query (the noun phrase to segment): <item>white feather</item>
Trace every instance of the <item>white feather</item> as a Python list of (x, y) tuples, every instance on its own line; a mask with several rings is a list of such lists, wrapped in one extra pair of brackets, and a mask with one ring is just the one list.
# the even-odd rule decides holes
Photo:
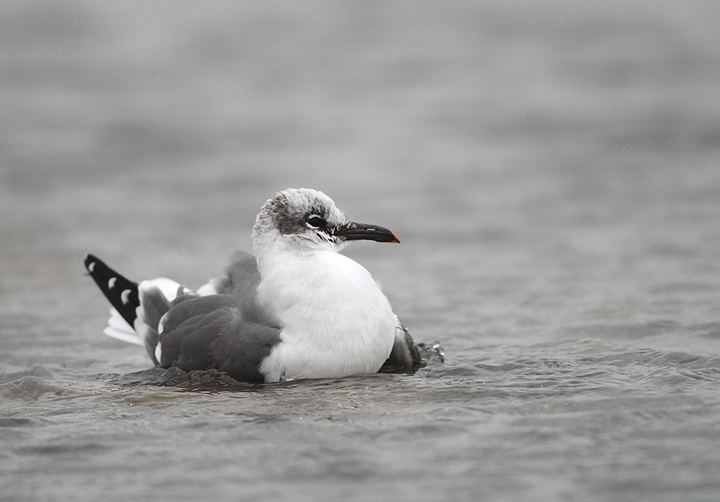
[(328, 377), (377, 372), (390, 353), (399, 323), (387, 299), (377, 286), (370, 273), (358, 263), (336, 252), (320, 250), (302, 255), (291, 253), (268, 253), (260, 263), (265, 266), (263, 280), (259, 287), (259, 297), (264, 306), (276, 315), (284, 327), (281, 334), (282, 343), (276, 345), (260, 367), (268, 382), (284, 379), (311, 378), (320, 375)]
[(104, 329), (104, 333), (109, 336), (126, 342), (142, 346), (143, 342), (138, 334), (124, 319), (115, 308), (111, 308), (110, 311), (111, 316), (108, 321), (108, 326)]
[(150, 288), (158, 288), (169, 302), (173, 301), (178, 295), (178, 291), (182, 289), (183, 294), (192, 293), (192, 291), (173, 280), (162, 277), (143, 281), (139, 285), (139, 291), (141, 292)]
[[(149, 326), (146, 322), (146, 317), (142, 303), (136, 309), (137, 316), (133, 327), (129, 325), (116, 309), (111, 308), (110, 313), (111, 315), (108, 321), (108, 326), (104, 329), (104, 333), (109, 336), (129, 343), (144, 346), (144, 341), (150, 330), (157, 330), (159, 326)], [(157, 279), (146, 280), (141, 282), (138, 287), (140, 293), (153, 288), (158, 288), (166, 299), (171, 303), (178, 295), (179, 290), (184, 294), (192, 293), (193, 292), (175, 281), (165, 278), (155, 278)], [(129, 296), (129, 290), (125, 290), (121, 295), (122, 302), (127, 303)], [(115, 278), (111, 278), (108, 285), (113, 288), (115, 282)]]
[(204, 285), (199, 288), (196, 292), (198, 295), (203, 296), (211, 295), (216, 294), (218, 293), (216, 288), (214, 284), (214, 280), (211, 280), (211, 281)]

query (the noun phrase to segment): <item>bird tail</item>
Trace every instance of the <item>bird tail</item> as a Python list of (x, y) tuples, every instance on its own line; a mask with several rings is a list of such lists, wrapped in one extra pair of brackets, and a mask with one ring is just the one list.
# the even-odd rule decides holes
[(130, 280), (118, 273), (92, 254), (88, 254), (84, 261), (86, 269), (113, 307), (110, 311), (111, 315), (104, 333), (108, 336), (138, 345), (144, 346), (151, 360), (158, 366), (158, 358), (156, 353), (162, 316), (169, 310), (172, 303), (179, 295), (192, 294), (192, 291), (176, 282), (166, 278), (160, 278), (143, 281), (139, 284)]

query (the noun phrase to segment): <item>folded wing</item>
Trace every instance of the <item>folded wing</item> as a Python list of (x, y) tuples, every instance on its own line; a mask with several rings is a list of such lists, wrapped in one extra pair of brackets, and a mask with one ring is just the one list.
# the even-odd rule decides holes
[(235, 379), (253, 382), (264, 382), (264, 376), (259, 370), (264, 358), (268, 356), (273, 347), (280, 342), (279, 328), (254, 322), (245, 318), (235, 296), (224, 294), (202, 296), (186, 295), (178, 298), (165, 316), (159, 339), (161, 345), (160, 366), (165, 368), (176, 366), (188, 371), (215, 368), (226, 372)]

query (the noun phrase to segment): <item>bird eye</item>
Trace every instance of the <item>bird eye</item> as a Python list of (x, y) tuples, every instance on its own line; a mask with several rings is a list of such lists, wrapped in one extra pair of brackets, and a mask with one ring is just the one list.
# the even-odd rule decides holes
[(326, 226), (327, 224), (326, 220), (318, 216), (314, 215), (311, 216), (306, 219), (306, 223), (311, 227), (316, 228), (322, 228)]

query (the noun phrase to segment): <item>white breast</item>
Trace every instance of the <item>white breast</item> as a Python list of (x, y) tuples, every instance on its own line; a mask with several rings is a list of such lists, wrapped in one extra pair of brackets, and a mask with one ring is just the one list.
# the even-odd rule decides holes
[(261, 371), (266, 374), (267, 381), (277, 381), (281, 379), (334, 377), (377, 372), (389, 355), (392, 348), (396, 328), (399, 323), (388, 301), (368, 271), (351, 259), (331, 251), (321, 251), (300, 255), (276, 256), (272, 263), (265, 263), (261, 273), (263, 278), (259, 288), (259, 297), (264, 306), (274, 312), (283, 327), (280, 344), (276, 346), (262, 364)]

